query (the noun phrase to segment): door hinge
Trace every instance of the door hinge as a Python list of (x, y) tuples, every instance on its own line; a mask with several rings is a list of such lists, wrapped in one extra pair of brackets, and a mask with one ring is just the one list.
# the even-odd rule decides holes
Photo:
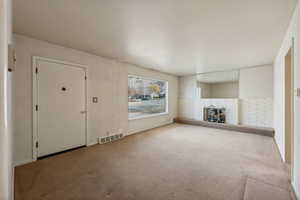
[(14, 70), (16, 66), (16, 55), (14, 47), (10, 44), (8, 46), (8, 71), (10, 72), (14, 71)]
[(35, 73), (38, 74), (38, 68), (36, 66), (35, 71)]
[(14, 65), (15, 65), (17, 61), (16, 54), (14, 54), (13, 59), (13, 61)]
[(35, 106), (36, 111), (38, 111), (38, 105)]
[(87, 76), (85, 76), (85, 80), (87, 80)]
[(36, 148), (38, 148), (39, 144), (37, 140), (35, 144)]

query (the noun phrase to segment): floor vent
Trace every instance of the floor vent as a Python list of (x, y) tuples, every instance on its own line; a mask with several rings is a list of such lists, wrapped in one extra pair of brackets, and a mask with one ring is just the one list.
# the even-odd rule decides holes
[(117, 134), (117, 135), (102, 137), (99, 138), (99, 144), (103, 144), (115, 141), (120, 139), (123, 138), (123, 134)]

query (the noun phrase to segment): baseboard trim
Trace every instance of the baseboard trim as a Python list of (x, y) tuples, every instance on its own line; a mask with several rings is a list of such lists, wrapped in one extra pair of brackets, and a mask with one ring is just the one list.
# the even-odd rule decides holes
[(175, 122), (170, 122), (160, 125), (148, 128), (147, 128), (140, 130), (129, 132), (126, 134), (124, 134), (124, 138), (125, 137), (141, 133), (149, 131), (153, 129), (159, 128), (173, 124)]
[[(13, 167), (16, 167), (31, 163), (37, 160), (30, 159), (26, 159), (28, 160), (17, 161), (13, 163)], [(92, 146), (98, 144), (98, 141), (92, 141), (94, 142), (90, 142), (87, 146)]]
[(21, 166), (27, 164), (34, 162), (34, 160), (30, 159), (27, 160), (19, 161), (14, 162), (13, 165), (15, 167)]
[(257, 127), (250, 126), (238, 125), (225, 124), (208, 122), (204, 121), (191, 119), (183, 118), (175, 118), (175, 122), (185, 124), (199, 126), (210, 128), (220, 129), (233, 131), (246, 133), (253, 134), (261, 135), (263, 136), (274, 137), (274, 129), (271, 128)]
[(12, 171), (11, 184), (12, 182), (11, 189), (12, 192), (11, 197), (12, 197), (11, 200), (14, 200), (15, 198), (15, 191), (14, 193), (15, 189), (15, 186), (14, 188), (15, 184), (15, 168), (13, 165)]
[(276, 137), (272, 138), (274, 139), (275, 145), (279, 155), (280, 155), (280, 158), (283, 163), (284, 163), (285, 158), (284, 157), (284, 156), (280, 150), (280, 147), (276, 139)]
[(98, 144), (98, 141), (93, 141), (87, 144), (88, 147), (91, 146)]
[(291, 191), (292, 199), (295, 200), (299, 200), (299, 196), (298, 198), (297, 194), (295, 190), (295, 188), (292, 182), (291, 187)]

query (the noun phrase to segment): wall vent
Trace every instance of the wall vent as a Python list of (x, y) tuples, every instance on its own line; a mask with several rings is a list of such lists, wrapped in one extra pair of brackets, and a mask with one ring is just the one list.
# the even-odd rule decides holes
[(99, 144), (103, 144), (115, 141), (120, 139), (123, 138), (123, 134), (115, 134), (117, 135), (109, 136), (99, 137)]

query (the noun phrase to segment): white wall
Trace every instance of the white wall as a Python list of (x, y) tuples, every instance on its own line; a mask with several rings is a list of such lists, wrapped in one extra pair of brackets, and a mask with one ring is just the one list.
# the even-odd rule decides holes
[(197, 99), (200, 99), (200, 94), (197, 94), (197, 80), (196, 76), (188, 76), (184, 77), (180, 77), (179, 80), (179, 96), (178, 109), (179, 111), (178, 116), (184, 118), (194, 119), (195, 118), (195, 114), (194, 112), (196, 108), (197, 110), (197, 105), (196, 103)]
[[(142, 68), (93, 55), (84, 52), (55, 45), (23, 36), (19, 35), (15, 35), (15, 39), (17, 58), (15, 97), (16, 97), (16, 115), (15, 144), (16, 148), (15, 153), (15, 160), (18, 164), (32, 160), (32, 68), (32, 56), (38, 56), (77, 63), (88, 66), (88, 123), (89, 143), (92, 144), (96, 142), (98, 137), (106, 135), (108, 133), (113, 134), (122, 131), (126, 134), (132, 134), (144, 130), (167, 124), (173, 122), (173, 118), (177, 116), (178, 84), (178, 79), (177, 77)], [(128, 97), (127, 78), (128, 74), (140, 75), (146, 77), (161, 79), (169, 81), (169, 115), (136, 120), (128, 121)], [(95, 96), (99, 97), (99, 104), (91, 103), (91, 98)]]
[(7, 0), (0, 0), (0, 200), (9, 200), (13, 199), (13, 181), (12, 158), (12, 138), (11, 129), (12, 131), (11, 122), (11, 104), (9, 104), (10, 99), (10, 95), (9, 90), (11, 83), (11, 76), (8, 76), (8, 44), (12, 44), (11, 35), (11, 1)]
[(5, 106), (4, 102), (5, 96), (5, 71), (7, 67), (7, 46), (6, 19), (5, 4), (4, 0), (1, 0), (0, 3), (0, 161), (1, 159), (0, 166), (0, 198), (1, 200), (5, 200), (7, 198), (8, 192), (6, 185), (7, 181), (6, 172), (7, 174), (7, 161), (6, 157), (7, 151), (8, 149), (6, 140), (7, 140), (5, 120)]
[(239, 84), (239, 96), (241, 99), (254, 98), (273, 98), (273, 66), (271, 65), (267, 65), (263, 66), (255, 67), (251, 68), (243, 69), (240, 70)]
[(243, 125), (248, 125), (262, 127), (273, 127), (273, 65), (266, 65), (264, 66), (242, 69), (240, 70), (239, 85), (240, 111), (240, 123)]
[[(284, 104), (285, 106), (284, 97), (284, 58), (292, 44), (292, 37), (295, 41), (294, 46), (294, 84), (295, 88), (300, 88), (300, 3), (298, 2), (297, 6), (282, 44), (274, 63), (274, 121), (275, 135), (275, 139), (278, 145), (282, 158), (285, 159), (284, 156), (285, 135), (284, 130), (284, 115), (285, 111)], [(294, 157), (295, 159), (293, 168), (294, 168), (294, 179), (292, 183), (297, 194), (298, 198), (300, 198), (300, 122), (300, 98), (295, 95), (294, 108), (295, 109), (294, 116)]]

